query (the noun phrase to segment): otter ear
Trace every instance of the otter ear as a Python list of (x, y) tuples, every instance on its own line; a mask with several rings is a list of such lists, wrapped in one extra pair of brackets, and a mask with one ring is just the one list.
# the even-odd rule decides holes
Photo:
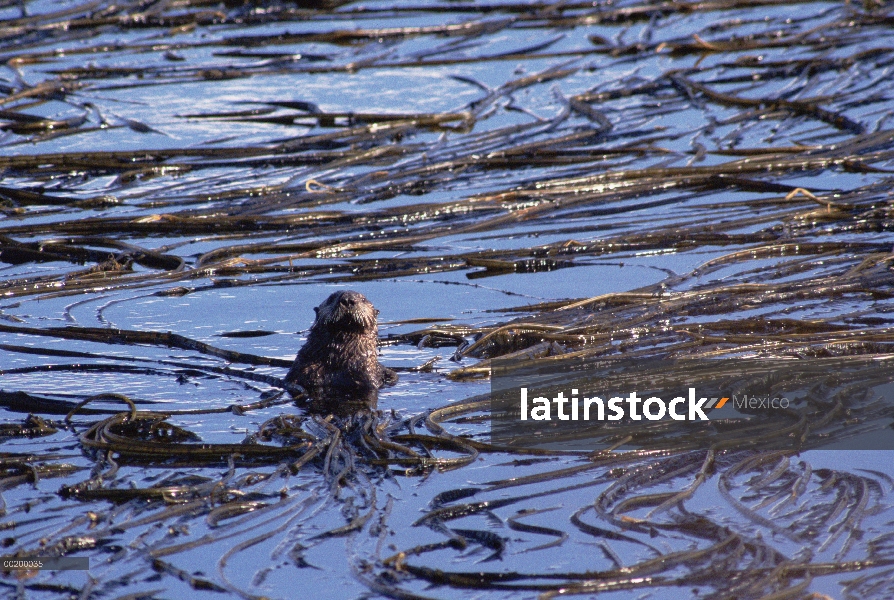
[(319, 310), (319, 307), (314, 307), (314, 309), (313, 309), (316, 314), (318, 314)]

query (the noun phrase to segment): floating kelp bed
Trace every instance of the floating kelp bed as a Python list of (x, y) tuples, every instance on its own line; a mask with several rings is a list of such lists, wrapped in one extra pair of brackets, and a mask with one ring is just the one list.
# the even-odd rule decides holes
[[(894, 351), (891, 188), (894, 163), (892, 13), (883, 3), (741, 1), (691, 2), (476, 2), (330, 3), (72, 2), (0, 4), (0, 42), (5, 69), (0, 78), (0, 360), (2, 543), (7, 556), (90, 556), (91, 571), (5, 573), (0, 587), (28, 597), (175, 597), (198, 591), (245, 597), (293, 597), (304, 588), (321, 597), (480, 597), (559, 596), (758, 598), (880, 598), (894, 595), (891, 451), (813, 450), (817, 436), (845, 447), (855, 431), (890, 425), (890, 407), (840, 396), (832, 413), (811, 412), (721, 444), (632, 448), (622, 435), (612, 448), (587, 452), (501, 444), (490, 438), (489, 376), (497, 359), (559, 364), (583, 360), (837, 360), (886, 358)], [(308, 414), (284, 391), (282, 381), (316, 305), (336, 287), (359, 289), (382, 310), (382, 362), (401, 371), (401, 381), (380, 395), (379, 410), (344, 418)], [(757, 439), (801, 435), (801, 452), (755, 448)]]

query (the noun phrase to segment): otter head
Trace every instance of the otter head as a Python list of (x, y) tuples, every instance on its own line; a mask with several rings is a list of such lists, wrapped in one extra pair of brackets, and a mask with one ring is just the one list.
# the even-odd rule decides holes
[(376, 318), (379, 312), (361, 293), (348, 290), (332, 293), (320, 306), (315, 308), (316, 316), (314, 327), (320, 326), (345, 330), (364, 332), (375, 332), (377, 328), (377, 322)]

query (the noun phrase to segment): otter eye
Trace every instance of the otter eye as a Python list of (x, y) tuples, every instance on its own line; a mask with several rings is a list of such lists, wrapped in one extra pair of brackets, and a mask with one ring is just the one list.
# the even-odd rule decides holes
[(374, 309), (374, 315), (377, 316), (379, 315), (380, 311), (378, 309)]

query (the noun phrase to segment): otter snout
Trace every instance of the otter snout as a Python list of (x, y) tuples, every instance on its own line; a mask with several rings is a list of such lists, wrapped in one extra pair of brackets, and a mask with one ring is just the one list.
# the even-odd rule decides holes
[(317, 313), (317, 323), (336, 325), (347, 328), (358, 328), (375, 332), (377, 327), (376, 316), (378, 312), (364, 295), (354, 291), (346, 290), (336, 292), (330, 295), (320, 306), (315, 309)]

